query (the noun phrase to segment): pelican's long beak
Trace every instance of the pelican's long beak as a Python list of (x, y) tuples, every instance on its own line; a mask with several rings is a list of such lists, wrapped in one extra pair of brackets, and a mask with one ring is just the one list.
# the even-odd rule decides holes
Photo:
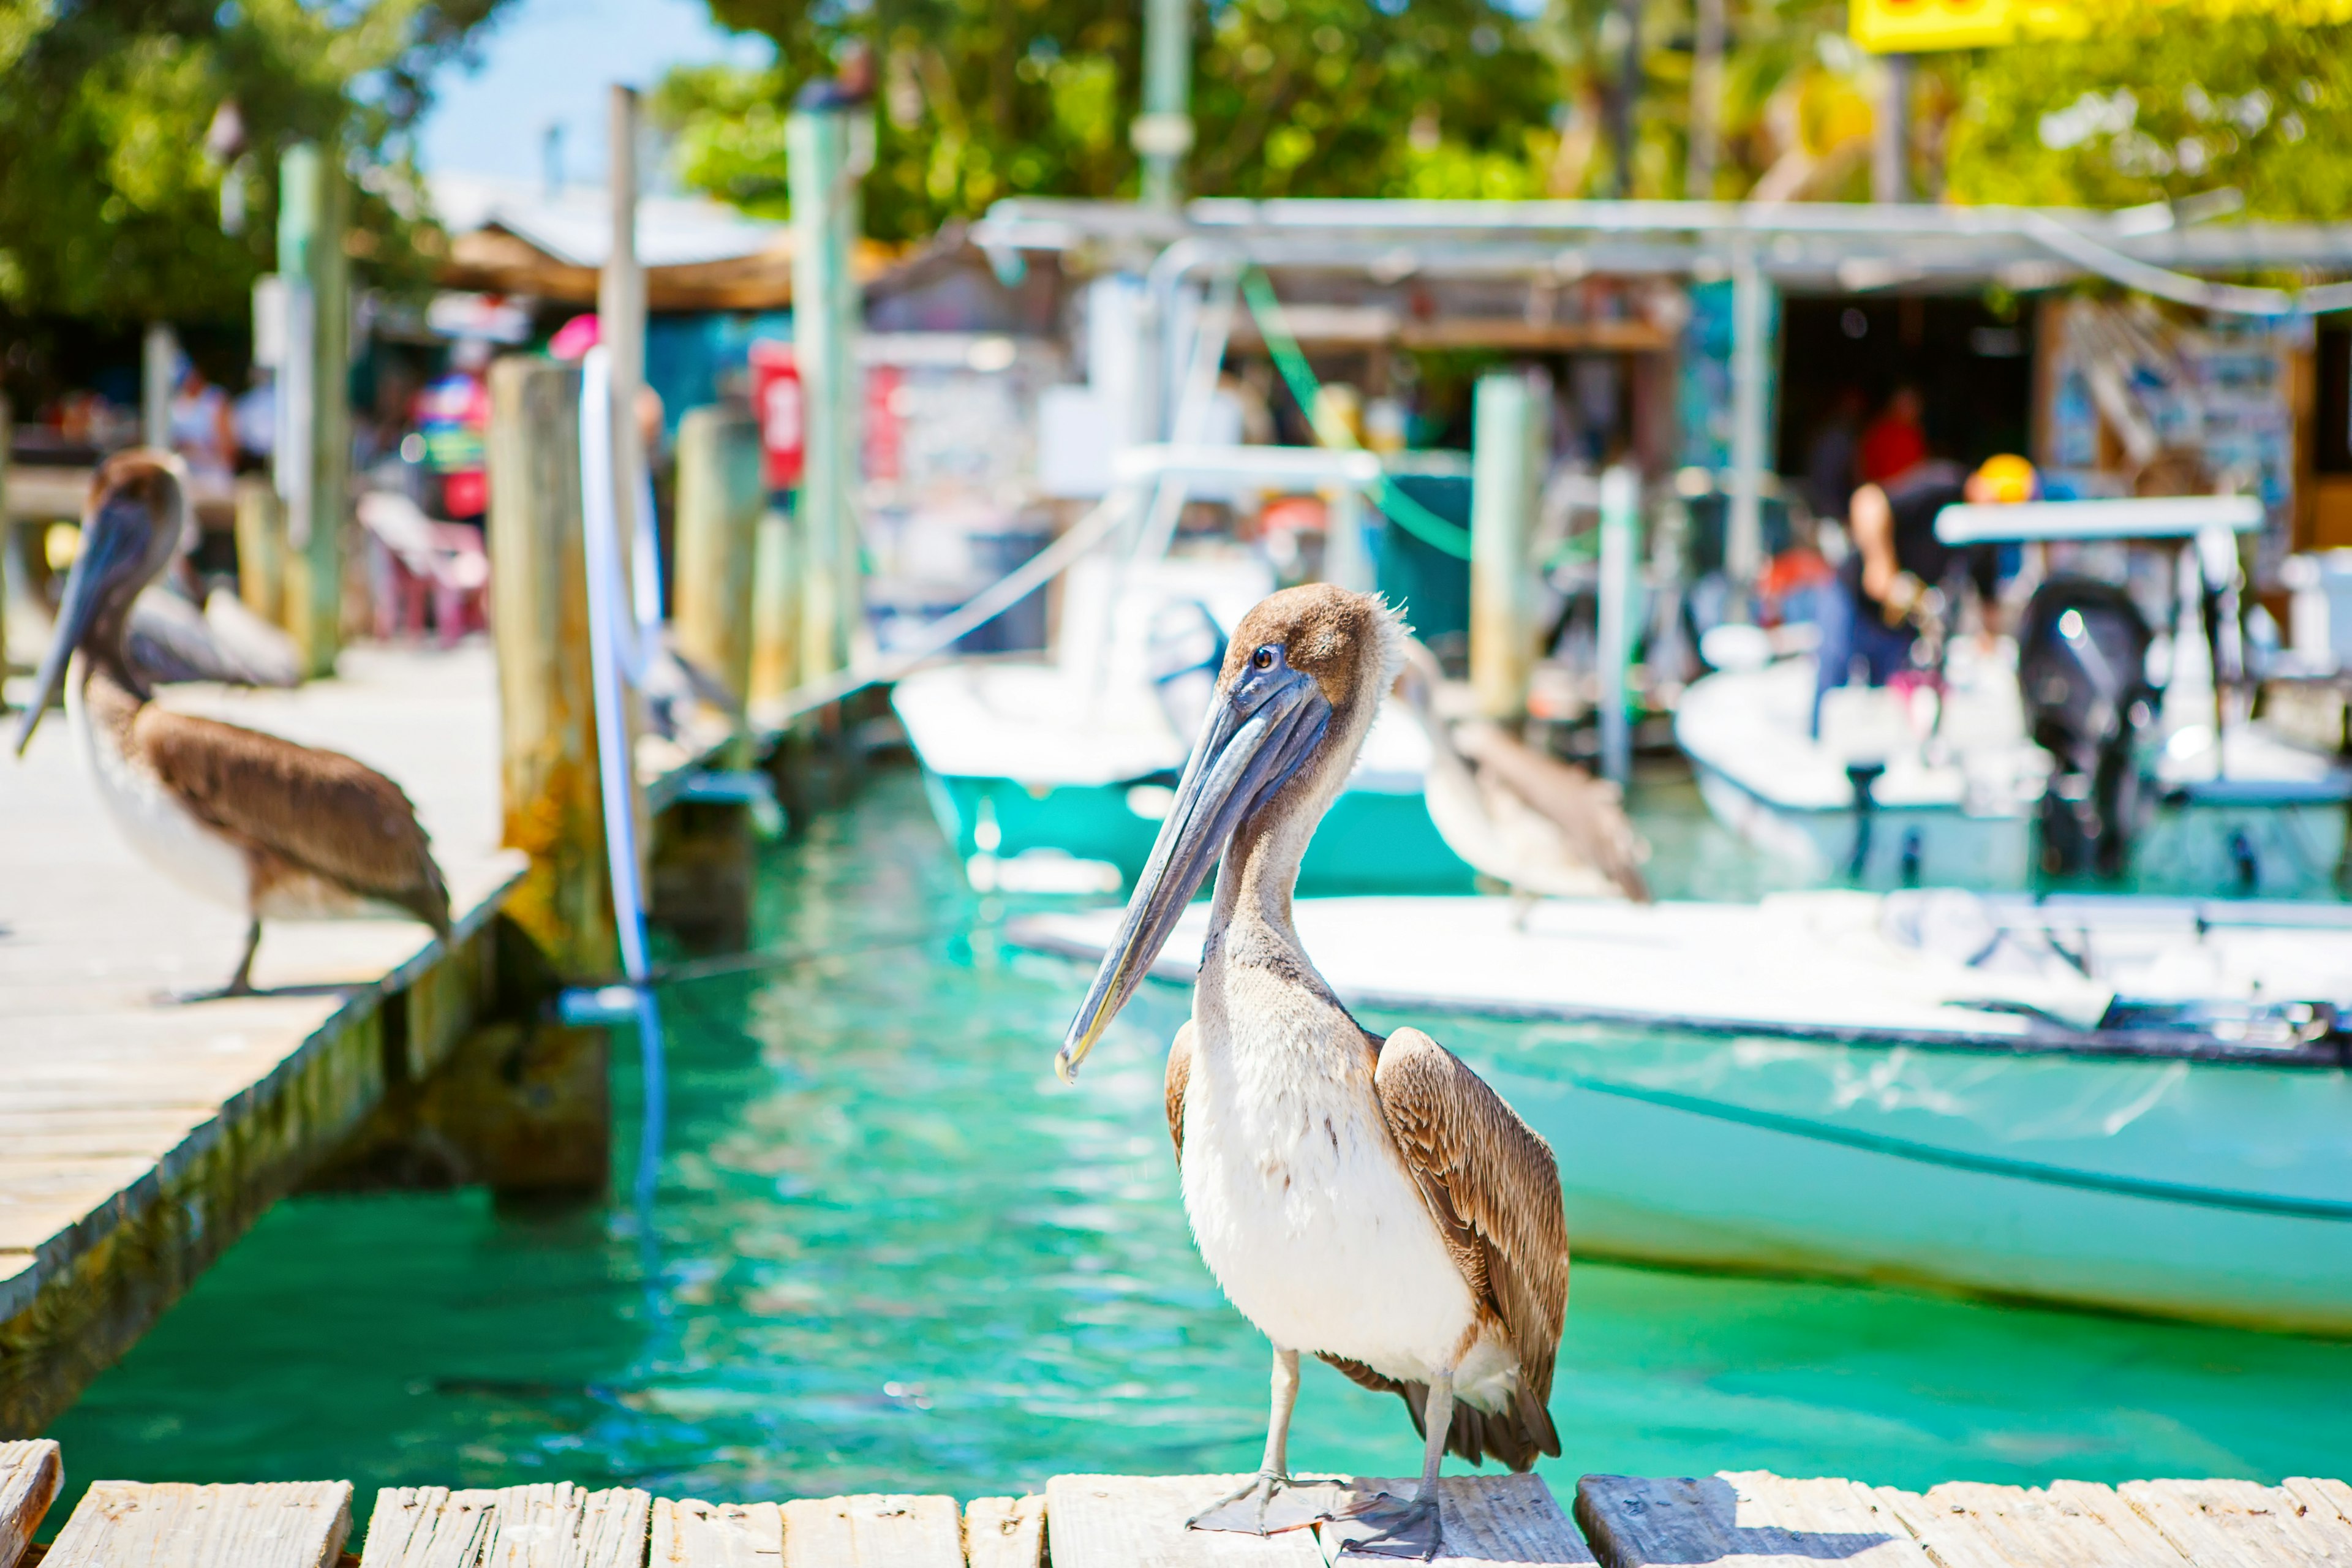
[(1333, 710), (1317, 681), (1277, 658), (1265, 671), (1244, 666), (1235, 680), (1214, 696), (1173, 802), (1109, 949), (1055, 1060), (1057, 1073), (1066, 1082), (1074, 1080), (1078, 1067), (1142, 981), (1197, 888), (1223, 851), (1237, 825), (1293, 777), (1315, 752), (1328, 728)]
[(14, 744), (15, 753), (21, 757), (49, 703), (55, 700), (73, 653), (86, 637), (105, 599), (108, 585), (134, 566), (145, 552), (151, 525), (142, 504), (130, 497), (115, 494), (92, 510), (82, 526), (79, 548), (70, 571), (57, 618), (54, 637), (36, 676), (32, 699), (20, 719)]

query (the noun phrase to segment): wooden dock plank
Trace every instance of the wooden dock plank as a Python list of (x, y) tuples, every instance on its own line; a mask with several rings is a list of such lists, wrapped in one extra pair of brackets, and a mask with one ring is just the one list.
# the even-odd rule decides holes
[(332, 1568), (351, 1527), (352, 1486), (344, 1481), (222, 1485), (102, 1480), (92, 1484), (42, 1561), (43, 1568)]
[(2250, 1481), (2168, 1479), (2127, 1482), (2116, 1489), (2120, 1496), (2185, 1556), (2208, 1568), (2352, 1568), (2352, 1543), (2319, 1521), (2305, 1521), (2303, 1506), (2290, 1493)]
[(2312, 1528), (2326, 1535), (2352, 1538), (2352, 1485), (2341, 1480), (2309, 1478), (2286, 1478), (2280, 1488), (2303, 1507)]
[(963, 1568), (961, 1513), (953, 1499), (943, 1496), (903, 1494), (864, 1494), (821, 1500), (796, 1500), (783, 1504), (784, 1568)]
[(652, 1513), (651, 1568), (782, 1568), (784, 1529), (782, 1507), (774, 1502), (713, 1504), (698, 1500), (656, 1500)]
[(631, 1488), (592, 1490), (563, 1481), (491, 1489), (387, 1489), (378, 1494), (360, 1568), (640, 1568), (645, 1562), (652, 1504), (649, 1494)]
[(53, 1440), (26, 1440), (0, 1443), (0, 1568), (14, 1568), (54, 1500), (63, 1479), (59, 1446)]
[(1879, 1488), (1876, 1495), (1945, 1568), (2087, 1568), (2094, 1564), (2127, 1563), (2155, 1568), (2179, 1568), (2186, 1561), (2109, 1488), (2089, 1483), (2062, 1483), (2049, 1490), (1971, 1483), (1943, 1483), (1922, 1495)]
[(1032, 1492), (1027, 1498), (975, 1498), (964, 1505), (964, 1559), (971, 1568), (1039, 1568), (1045, 1562), (1045, 1497)]
[[(1536, 1475), (1483, 1475), (1442, 1477), (1438, 1488), (1444, 1546), (1434, 1563), (1472, 1563), (1538, 1568), (1541, 1565), (1594, 1563), (1594, 1554), (1544, 1482)], [(1352, 1520), (1321, 1525), (1318, 1531), (1324, 1554), (1335, 1562), (1347, 1543), (1374, 1532)], [(1349, 1489), (1360, 1499), (1383, 1491), (1401, 1498), (1413, 1495), (1419, 1485), (1418, 1478), (1391, 1479), (1351, 1478)]]
[(1858, 1568), (1928, 1568), (1932, 1559), (1870, 1488), (1840, 1479), (1789, 1479), (1759, 1472), (1727, 1472), (1714, 1477), (1654, 1479), (1612, 1476), (1586, 1476), (1579, 1484), (1574, 1513), (1598, 1561), (1607, 1568), (1641, 1568), (1649, 1564), (1720, 1563), (1726, 1568), (1784, 1568), (1832, 1557)]
[(1045, 1560), (1045, 1498), (1034, 1494), (1017, 1498), (1003, 1497), (975, 1498), (964, 1510), (964, 1540), (968, 1568), (1040, 1568)]
[(1052, 1568), (1324, 1568), (1324, 1557), (1312, 1531), (1299, 1530), (1263, 1538), (1223, 1531), (1186, 1531), (1185, 1520), (1250, 1479), (1247, 1476), (1135, 1477), (1076, 1475), (1052, 1478), (1046, 1491), (1046, 1524)]

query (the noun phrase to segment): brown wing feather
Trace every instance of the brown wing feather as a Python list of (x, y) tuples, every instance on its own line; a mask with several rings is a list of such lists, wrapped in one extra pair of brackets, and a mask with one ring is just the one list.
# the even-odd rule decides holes
[(362, 895), (408, 910), (446, 937), (451, 928), (446, 888), (410, 800), (394, 782), (348, 756), (216, 721), (147, 706), (135, 718), (132, 741), (194, 815), (230, 836)]
[(1407, 1027), (1391, 1035), (1381, 1047), (1374, 1082), (1388, 1127), (1475, 1293), (1500, 1321), (1520, 1368), (1521, 1394), (1512, 1411), (1474, 1421), (1466, 1433), (1459, 1414), (1448, 1445), (1472, 1441), (1524, 1470), (1539, 1452), (1558, 1456), (1560, 1445), (1547, 1407), (1567, 1301), (1570, 1258), (1560, 1184), (1551, 1149), (1483, 1080), (1425, 1033)]
[(1165, 1089), (1166, 1114), (1180, 1168), (1182, 1155), (1184, 1100), (1193, 1053), (1193, 1025), (1189, 1019), (1180, 1027), (1171, 1042), (1166, 1068)]

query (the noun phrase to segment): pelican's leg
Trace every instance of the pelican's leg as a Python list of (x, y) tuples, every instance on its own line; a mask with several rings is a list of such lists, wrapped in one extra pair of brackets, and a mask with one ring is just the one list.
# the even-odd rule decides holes
[(250, 972), (254, 963), (261, 932), (261, 920), (257, 916), (250, 920), (246, 942), (238, 963), (227, 983), (217, 988), (190, 992), (166, 992), (163, 1000), (183, 1005), (252, 994)]
[(1402, 1500), (1383, 1491), (1349, 1512), (1351, 1517), (1381, 1527), (1377, 1533), (1347, 1542), (1341, 1552), (1433, 1560), (1443, 1547), (1438, 1495), (1439, 1474), (1449, 1434), (1454, 1405), (1453, 1379), (1450, 1371), (1432, 1380), (1424, 1407), (1425, 1456), (1422, 1479), (1414, 1499)]
[(1318, 1524), (1329, 1517), (1327, 1510), (1282, 1495), (1292, 1487), (1286, 1466), (1287, 1434), (1299, 1384), (1299, 1352), (1277, 1347), (1274, 1352), (1269, 1426), (1262, 1467), (1248, 1484), (1209, 1506), (1187, 1521), (1188, 1528), (1265, 1535)]

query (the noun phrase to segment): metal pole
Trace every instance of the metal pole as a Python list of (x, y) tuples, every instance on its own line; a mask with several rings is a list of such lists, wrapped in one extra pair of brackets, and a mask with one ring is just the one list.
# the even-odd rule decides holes
[(1194, 140), (1194, 126), (1189, 113), (1191, 66), (1191, 0), (1146, 0), (1143, 111), (1131, 127), (1131, 143), (1143, 159), (1142, 198), (1149, 205), (1173, 208), (1182, 197), (1181, 164)]
[(1907, 201), (1908, 127), (1913, 59), (1906, 54), (1892, 53), (1880, 57), (1885, 71), (1883, 95), (1874, 124), (1872, 150), (1872, 201), (1886, 205)]
[(172, 446), (170, 418), (180, 347), (174, 330), (168, 322), (152, 321), (145, 329), (142, 345), (142, 441), (146, 447), (166, 450)]
[(1323, 577), (1327, 582), (1358, 592), (1371, 592), (1377, 585), (1376, 566), (1367, 541), (1366, 512), (1362, 494), (1354, 484), (1343, 484), (1333, 489), (1327, 503), (1327, 528)]
[(1598, 641), (1598, 709), (1603, 775), (1622, 787), (1630, 779), (1631, 741), (1628, 707), (1633, 595), (1636, 563), (1640, 480), (1633, 468), (1621, 464), (1605, 470), (1601, 479), (1601, 521)]
[(1689, 102), (1690, 131), (1685, 187), (1688, 199), (1704, 200), (1711, 197), (1719, 152), (1724, 58), (1727, 38), (1726, 0), (1696, 0), (1696, 35)]
[(1634, 147), (1634, 118), (1641, 88), (1641, 42), (1642, 0), (1618, 0), (1611, 16), (1622, 40), (1616, 75), (1609, 89), (1606, 108), (1612, 148), (1611, 195), (1622, 199), (1631, 194)]
[(806, 403), (806, 456), (795, 528), (805, 564), (799, 680), (804, 683), (848, 666), (853, 635), (862, 616), (858, 530), (854, 510), (862, 387), (857, 377), (854, 342), (858, 325), (858, 296), (851, 270), (851, 246), (858, 226), (858, 187), (849, 163), (852, 110), (827, 108), (795, 110), (787, 121), (787, 154), (794, 247), (793, 258), (794, 353)]
[(1765, 458), (1766, 424), (1765, 349), (1766, 283), (1753, 241), (1743, 238), (1737, 243), (1733, 264), (1734, 300), (1732, 483), (1725, 549), (1725, 570), (1735, 584), (1744, 587), (1753, 582), (1762, 564), (1760, 474)]
[(1549, 431), (1547, 400), (1539, 387), (1522, 373), (1486, 374), (1476, 384), (1474, 409), (1470, 657), (1471, 680), (1481, 715), (1501, 721), (1516, 720), (1525, 712), (1528, 680), (1533, 659), (1528, 545), (1544, 466), (1543, 445)]

